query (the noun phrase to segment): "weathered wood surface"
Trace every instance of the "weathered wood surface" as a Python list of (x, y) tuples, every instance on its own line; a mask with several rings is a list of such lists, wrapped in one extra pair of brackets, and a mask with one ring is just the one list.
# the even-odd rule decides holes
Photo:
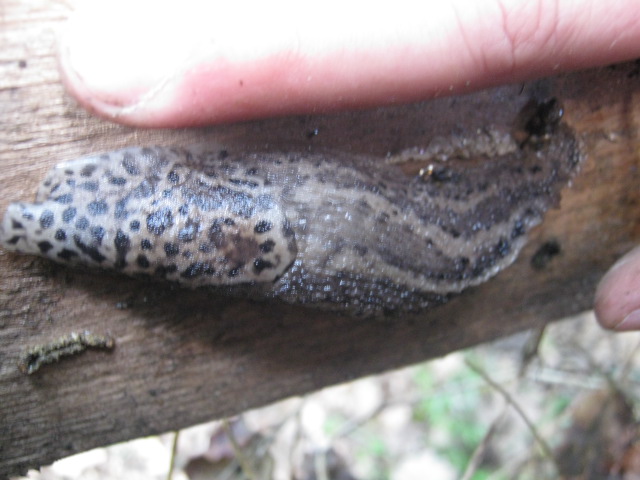
[[(37, 259), (0, 253), (0, 475), (15, 474), (66, 455), (118, 441), (183, 427), (214, 418), (231, 415), (287, 396), (305, 393), (332, 384), (412, 363), (547, 322), (589, 308), (596, 283), (613, 261), (640, 240), (638, 169), (640, 162), (640, 73), (637, 63), (554, 79), (545, 86), (565, 103), (567, 121), (578, 131), (589, 157), (573, 187), (564, 193), (561, 210), (552, 211), (530, 237), (530, 242), (515, 265), (493, 280), (424, 315), (390, 321), (366, 321), (287, 306), (212, 298), (207, 291), (190, 291), (113, 276), (68, 269)], [(205, 129), (178, 131), (144, 131), (113, 125), (87, 115), (62, 91), (55, 63), (55, 32), (69, 13), (67, 5), (58, 2), (5, 0), (0, 5), (0, 162), (0, 210), (13, 199), (30, 199), (40, 178), (54, 163), (86, 154), (133, 144), (187, 144), (210, 139), (233, 146), (246, 145), (257, 148), (328, 147), (379, 154), (421, 144), (431, 132), (425, 125), (442, 123), (438, 116), (457, 104), (458, 100), (333, 116), (292, 118)], [(27, 376), (20, 372), (17, 364), (27, 348), (81, 330), (112, 334), (117, 344), (114, 352), (90, 351)], [(551, 239), (559, 241), (562, 251), (541, 271), (531, 267), (531, 258), (540, 246)], [(478, 116), (513, 114), (515, 106), (504, 106)], [(512, 93), (522, 86), (504, 90)]]

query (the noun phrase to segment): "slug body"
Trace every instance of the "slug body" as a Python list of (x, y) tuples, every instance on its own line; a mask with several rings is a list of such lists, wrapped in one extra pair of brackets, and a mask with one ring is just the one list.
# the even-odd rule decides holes
[(34, 203), (13, 203), (9, 208), (0, 227), (0, 243), (8, 250), (40, 255), (62, 263), (79, 263), (114, 269), (130, 275), (162, 278), (191, 287), (212, 286), (232, 295), (282, 299), (287, 302), (337, 309), (356, 315), (373, 316), (391, 312), (416, 311), (436, 305), (468, 287), (482, 283), (513, 262), (525, 241), (526, 230), (540, 222), (544, 212), (559, 201), (559, 194), (577, 168), (580, 159), (576, 139), (567, 127), (558, 123), (553, 133), (521, 145), (509, 138), (501, 152), (491, 145), (452, 155), (445, 161), (424, 160), (419, 174), (406, 174), (398, 163), (341, 154), (232, 153), (225, 150), (162, 148), (131, 148), (60, 164), (42, 182)]

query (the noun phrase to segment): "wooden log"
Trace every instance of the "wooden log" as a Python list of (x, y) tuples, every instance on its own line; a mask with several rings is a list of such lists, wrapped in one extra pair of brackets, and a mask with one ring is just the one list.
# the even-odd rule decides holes
[[(102, 445), (180, 428), (373, 373), (396, 368), (545, 323), (590, 308), (596, 283), (609, 266), (640, 239), (638, 172), (640, 145), (640, 66), (635, 63), (564, 76), (544, 82), (511, 86), (469, 97), (330, 116), (288, 118), (218, 127), (175, 131), (139, 130), (110, 124), (85, 114), (63, 91), (56, 68), (54, 33), (69, 13), (65, 4), (43, 0), (4, 0), (0, 22), (0, 119), (0, 157), (3, 163), (0, 210), (14, 199), (30, 199), (39, 180), (54, 163), (87, 154), (134, 144), (186, 145), (207, 140), (248, 149), (329, 148), (380, 155), (423, 144), (438, 133), (453, 129), (460, 118), (473, 122), (512, 117), (536, 88), (564, 102), (567, 121), (581, 137), (588, 158), (570, 190), (564, 190), (561, 209), (550, 212), (541, 226), (535, 229), (517, 262), (490, 282), (469, 291), (445, 305), (424, 314), (385, 321), (356, 319), (292, 306), (215, 298), (206, 290), (192, 291), (105, 274), (65, 268), (40, 259), (0, 252), (0, 442), (0, 475), (18, 474), (61, 457)], [(28, 376), (18, 369), (28, 349), (85, 330), (114, 337), (115, 350), (90, 350)], [(541, 269), (532, 267), (532, 258), (548, 242), (556, 242), (561, 248)]]

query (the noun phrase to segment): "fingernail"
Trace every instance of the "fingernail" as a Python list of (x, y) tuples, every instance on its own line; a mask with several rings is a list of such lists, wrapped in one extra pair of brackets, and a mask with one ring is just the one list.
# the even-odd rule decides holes
[(634, 310), (625, 317), (620, 323), (616, 325), (614, 329), (617, 331), (621, 331), (640, 330), (640, 310)]
[(190, 53), (189, 36), (174, 34), (171, 18), (177, 15), (164, 1), (152, 6), (147, 2), (117, 2), (88, 2), (86, 6), (79, 9), (69, 22), (60, 40), (59, 61), (67, 86), (82, 103), (99, 112), (114, 116), (127, 111), (148, 100), (150, 95), (157, 92), (179, 73), (175, 71), (184, 63), (184, 57)]

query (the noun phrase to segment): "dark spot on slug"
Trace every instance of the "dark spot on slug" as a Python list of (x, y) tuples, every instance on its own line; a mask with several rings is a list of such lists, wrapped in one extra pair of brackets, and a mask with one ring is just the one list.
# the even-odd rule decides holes
[(90, 192), (94, 192), (98, 191), (99, 187), (99, 183), (96, 181), (87, 181), (77, 185), (77, 188)]
[(14, 229), (24, 229), (24, 227), (22, 223), (17, 221), (14, 219), (13, 218), (11, 224), (12, 222), (11, 228)]
[(227, 276), (230, 278), (234, 278), (234, 277), (238, 276), (244, 264), (240, 264), (227, 272)]
[(108, 204), (103, 200), (91, 201), (87, 206), (87, 209), (90, 214), (94, 216), (105, 215), (108, 211)]
[(91, 227), (89, 231), (92, 238), (95, 244), (100, 245), (101, 245), (104, 236), (106, 232), (104, 228), (100, 226), (93, 226), (95, 227)]
[(519, 237), (525, 234), (525, 226), (523, 221), (518, 219), (515, 223), (511, 233), (511, 239), (514, 239)]
[(148, 231), (153, 234), (157, 236), (162, 235), (166, 229), (173, 226), (173, 216), (170, 209), (166, 207), (148, 215), (146, 222)]
[(78, 256), (78, 254), (76, 251), (64, 248), (61, 252), (58, 253), (58, 257), (63, 260), (68, 261)]
[(164, 245), (164, 250), (167, 257), (172, 257), (177, 255), (180, 251), (179, 246), (175, 243), (170, 242), (166, 242)]
[(199, 245), (198, 250), (199, 251), (206, 254), (211, 253), (213, 250), (212, 246), (209, 244), (203, 243)]
[(264, 220), (262, 220), (256, 224), (254, 228), (254, 232), (258, 234), (262, 234), (267, 232), (271, 230), (273, 226), (271, 222)]
[(85, 177), (90, 177), (97, 168), (98, 167), (94, 164), (87, 164), (82, 168), (80, 172), (80, 176)]
[(95, 262), (100, 263), (104, 261), (106, 257), (102, 254), (100, 252), (96, 247), (86, 245), (82, 240), (79, 235), (74, 235), (73, 237), (75, 245), (80, 251), (86, 255)]
[(449, 229), (442, 229), (446, 231), (455, 239), (459, 238), (461, 236), (461, 232), (453, 227)]
[(131, 247), (131, 242), (130, 237), (121, 230), (118, 230), (115, 237), (114, 241), (114, 245), (117, 253), (123, 255), (129, 251)]
[(361, 257), (366, 255), (368, 251), (368, 247), (363, 245), (359, 245), (357, 244), (353, 246), (353, 248), (357, 255), (361, 256)]
[(123, 177), (112, 177), (109, 179), (109, 183), (113, 185), (119, 186), (123, 186), (126, 184), (127, 180)]
[(389, 221), (390, 217), (387, 213), (383, 212), (382, 212), (378, 214), (376, 218), (376, 222), (383, 224), (387, 223)]
[(66, 194), (58, 196), (53, 200), (56, 202), (62, 204), (69, 204), (73, 202), (73, 195), (71, 194)]
[(64, 223), (68, 223), (71, 222), (76, 215), (77, 211), (75, 207), (69, 207), (63, 211), (62, 215), (62, 219)]
[(173, 170), (169, 172), (167, 176), (167, 180), (171, 183), (175, 185), (175, 184), (179, 183), (180, 179), (178, 173)]
[(146, 179), (144, 179), (133, 191), (133, 197), (139, 199), (144, 198), (148, 198), (154, 194), (155, 190), (155, 186)]
[(128, 201), (128, 198), (122, 198), (124, 199), (119, 199), (116, 203), (115, 207), (114, 216), (117, 219), (121, 219), (119, 220), (126, 219), (129, 215), (129, 213), (126, 208), (126, 205)]
[(140, 227), (140, 222), (137, 220), (132, 220), (129, 225), (131, 230), (131, 231), (135, 232), (139, 231)]
[(174, 273), (178, 270), (176, 265), (174, 264), (170, 264), (166, 266), (162, 265), (161, 265), (157, 267), (154, 273), (158, 276), (163, 277), (168, 276), (166, 275)]
[(466, 270), (470, 263), (470, 259), (467, 257), (460, 257), (456, 259), (455, 266), (454, 265), (455, 270), (461, 272), (465, 270)]
[(54, 213), (50, 210), (47, 210), (43, 211), (39, 219), (39, 223), (42, 229), (47, 229), (51, 227), (54, 223)]
[(210, 263), (206, 262), (196, 262), (191, 264), (181, 273), (181, 277), (188, 279), (194, 278), (202, 275), (206, 275), (210, 276), (215, 274), (215, 269)]
[(189, 219), (185, 224), (185, 225), (178, 233), (178, 237), (180, 241), (185, 243), (193, 241), (195, 238), (199, 228), (199, 222)]
[(511, 250), (511, 246), (508, 240), (504, 238), (501, 237), (496, 245), (494, 250), (497, 255), (501, 257), (503, 257), (507, 255)]
[(153, 248), (153, 246), (150, 240), (146, 239), (142, 239), (140, 244), (142, 250), (152, 250)]
[(253, 269), (255, 273), (260, 274), (263, 270), (272, 268), (274, 267), (272, 263), (261, 258), (259, 258), (254, 261), (253, 265)]
[(42, 254), (46, 254), (47, 252), (53, 248), (53, 246), (50, 242), (46, 241), (42, 241), (37, 243), (37, 245), (39, 249)]
[(89, 220), (85, 217), (83, 216), (78, 219), (75, 224), (75, 228), (82, 231), (87, 229), (90, 225), (90, 224)]
[(242, 179), (229, 179), (229, 183), (240, 186), (245, 186), (249, 188), (255, 188), (260, 187), (258, 183), (254, 181)]
[(61, 229), (58, 229), (55, 234), (54, 237), (56, 240), (61, 241), (65, 241), (67, 237), (65, 230)]
[(132, 176), (140, 175), (140, 170), (132, 154), (130, 153), (125, 153), (123, 157), (122, 164), (123, 167), (128, 174)]
[(149, 267), (150, 263), (146, 256), (142, 254), (139, 254), (136, 259), (136, 264), (140, 267), (145, 269)]
[(216, 248), (222, 248), (227, 245), (227, 240), (226, 235), (223, 230), (223, 226), (232, 226), (236, 224), (232, 219), (228, 218), (218, 218), (213, 221), (211, 226), (209, 230), (208, 237), (210, 241), (214, 244)]
[(246, 218), (252, 218), (255, 207), (255, 199), (247, 193), (224, 186), (218, 185), (213, 186), (209, 185), (203, 185), (196, 187), (183, 188), (181, 192), (183, 196), (189, 204), (193, 204), (203, 211), (211, 211), (221, 209), (229, 210), (232, 214)]
[(114, 241), (114, 245), (116, 252), (116, 258), (114, 263), (115, 269), (121, 269), (127, 267), (126, 256), (131, 248), (131, 241), (129, 236), (122, 231), (123, 230), (118, 229)]
[(273, 249), (276, 243), (272, 240), (270, 239), (258, 245), (260, 246), (259, 247), (260, 252), (264, 254), (269, 253), (274, 250)]

